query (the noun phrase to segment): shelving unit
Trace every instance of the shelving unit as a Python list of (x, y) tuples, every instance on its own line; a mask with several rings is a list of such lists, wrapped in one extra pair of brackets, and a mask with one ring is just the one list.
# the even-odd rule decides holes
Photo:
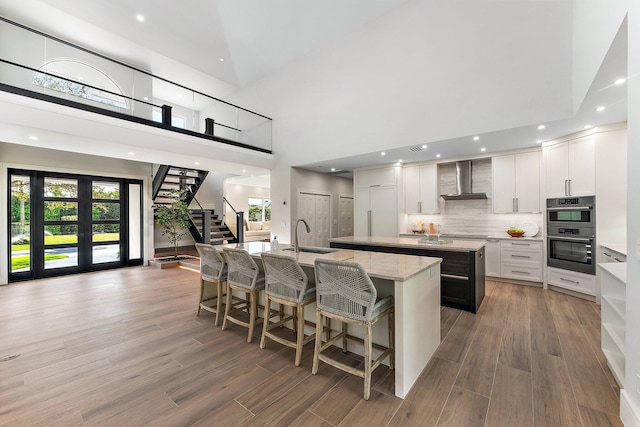
[(625, 350), (626, 346), (625, 339), (626, 311), (626, 263), (602, 263), (598, 265), (601, 275), (602, 306), (601, 315), (601, 328), (602, 332), (601, 347), (607, 359), (608, 365), (621, 388), (624, 388), (625, 368)]

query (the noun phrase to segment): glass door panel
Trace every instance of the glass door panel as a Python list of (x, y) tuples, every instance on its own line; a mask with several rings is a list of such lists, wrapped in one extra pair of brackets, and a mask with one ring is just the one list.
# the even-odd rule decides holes
[(92, 264), (97, 264), (116, 263), (121, 261), (121, 245), (122, 205), (120, 201), (121, 187), (121, 183), (108, 181), (96, 180), (92, 180), (91, 229)]
[(10, 179), (10, 231), (11, 253), (11, 273), (31, 272), (31, 249), (30, 245), (31, 233), (30, 226), (31, 202), (31, 180), (30, 176), (11, 174)]
[(43, 238), (42, 257), (44, 270), (79, 267), (79, 238), (82, 234), (80, 230), (78, 193), (79, 183), (77, 179), (71, 179), (56, 177), (44, 177), (43, 184)]

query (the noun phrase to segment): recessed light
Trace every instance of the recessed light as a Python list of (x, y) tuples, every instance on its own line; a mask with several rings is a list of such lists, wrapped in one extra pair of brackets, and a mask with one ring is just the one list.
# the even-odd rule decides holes
[(137, 13), (136, 18), (139, 22), (143, 22), (145, 19), (145, 18), (142, 14), (138, 14)]
[(77, 79), (81, 81), (85, 79), (84, 78), (80, 76), (78, 76)]
[(220, 60), (219, 58), (220, 62), (224, 62), (224, 58), (220, 58)]
[(586, 130), (587, 129), (591, 129), (593, 126), (589, 124), (587, 124), (582, 128)]
[(143, 100), (147, 101), (150, 99), (148, 97), (144, 97)]
[(439, 154), (437, 154), (436, 157), (439, 158), (442, 156)]
[(479, 136), (474, 136), (473, 139), (474, 141), (478, 141), (479, 140)]
[(196, 161), (194, 164), (197, 165), (201, 164), (200, 163)]
[(425, 144), (421, 146), (423, 147), (421, 148), (426, 149), (427, 148), (427, 144)]
[(537, 144), (541, 144), (542, 142), (542, 140), (537, 140), (536, 142)]
[(601, 112), (605, 110), (607, 108), (604, 106), (600, 106), (596, 108), (597, 113), (598, 112)]
[(383, 156), (384, 156), (387, 154), (384, 152), (379, 153)]
[(133, 156), (135, 153), (131, 151), (127, 153), (130, 155)]
[(403, 161), (401, 158), (398, 162), (398, 163), (402, 163)]
[(541, 124), (541, 126), (540, 124), (537, 128), (538, 130), (542, 130), (546, 128), (546, 126)]
[(38, 139), (38, 137), (36, 136), (29, 136), (29, 139), (32, 140), (37, 141)]
[(614, 84), (616, 85), (620, 85), (625, 83), (626, 82), (626, 78), (620, 78), (616, 80), (615, 80)]
[(480, 150), (481, 152), (485, 152), (486, 150), (485, 146), (484, 148), (483, 146)]
[(245, 173), (246, 171), (246, 169), (243, 169), (242, 172)]
[(335, 172), (336, 169), (335, 168), (331, 168), (331, 172)]

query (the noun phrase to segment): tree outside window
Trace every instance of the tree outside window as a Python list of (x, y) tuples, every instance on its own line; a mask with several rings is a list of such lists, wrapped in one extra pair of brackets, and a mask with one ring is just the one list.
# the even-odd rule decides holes
[(248, 221), (271, 221), (271, 202), (270, 198), (253, 197), (249, 197), (248, 202)]

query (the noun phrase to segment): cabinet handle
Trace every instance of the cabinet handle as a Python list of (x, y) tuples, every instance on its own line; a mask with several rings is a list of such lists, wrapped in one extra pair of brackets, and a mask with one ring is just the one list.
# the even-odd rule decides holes
[(512, 211), (514, 212), (518, 211), (516, 209), (516, 198), (512, 198)]
[(565, 184), (564, 182), (565, 188), (565, 196), (569, 196), (568, 189), (568, 180), (565, 180)]
[(561, 277), (560, 276), (560, 280), (563, 281), (571, 283), (578, 284), (579, 286), (580, 282), (578, 281), (572, 280)]
[(626, 262), (616, 257), (614, 257), (614, 260), (618, 262)]
[(367, 228), (367, 232), (369, 237), (373, 234), (371, 233), (372, 229), (372, 211), (370, 210), (368, 211), (367, 212), (367, 223), (368, 221)]
[(527, 259), (531, 258), (530, 256), (520, 255), (512, 255), (514, 254), (510, 255), (514, 258), (522, 258)]
[(511, 242), (512, 245), (517, 246), (530, 246), (530, 244), (529, 243), (525, 243)]
[(519, 198), (516, 197), (515, 199), (516, 203), (516, 212), (519, 212)]
[(522, 271), (512, 270), (512, 273), (523, 274), (530, 275), (531, 273), (526, 271)]
[(567, 196), (571, 196), (571, 179), (569, 179), (568, 182), (568, 192)]
[(604, 252), (603, 251), (603, 256), (605, 256), (611, 258), (612, 256), (611, 254)]
[(422, 203), (420, 200), (418, 203), (418, 212), (421, 213), (422, 213)]

